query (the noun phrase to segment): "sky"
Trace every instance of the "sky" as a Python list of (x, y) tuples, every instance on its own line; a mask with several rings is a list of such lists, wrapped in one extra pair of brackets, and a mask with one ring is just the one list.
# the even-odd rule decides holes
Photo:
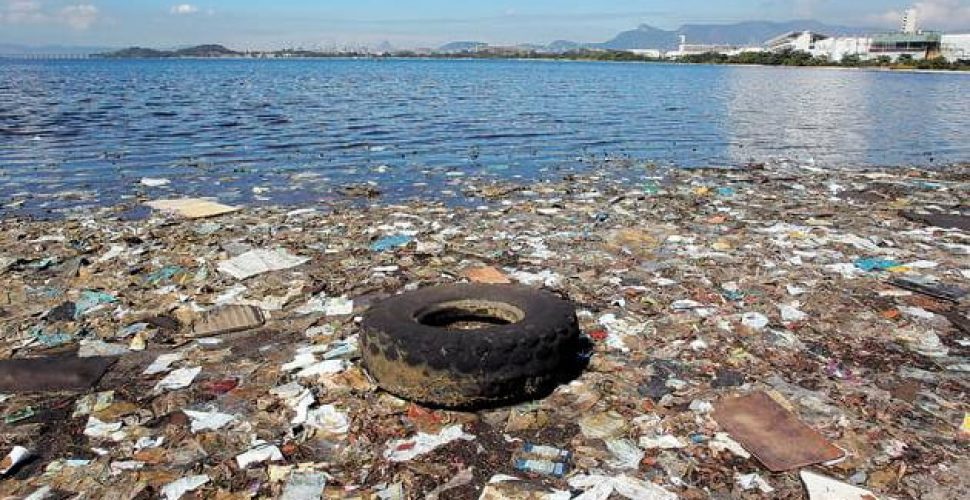
[(135, 45), (164, 48), (216, 42), (238, 49), (271, 49), (285, 47), (323, 48), (374, 45), (386, 41), (399, 48), (434, 47), (449, 41), (472, 40), (495, 44), (544, 43), (562, 39), (584, 42), (604, 41), (623, 31), (644, 23), (670, 30), (686, 23), (729, 23), (748, 20), (773, 20), (812, 19), (840, 25), (896, 29), (902, 10), (915, 4), (926, 29), (970, 31), (970, 0), (924, 0), (920, 1), (864, 0), (682, 0), (675, 2), (656, 0), (539, 0), (523, 1), (493, 0), (476, 2), (447, 0), (207, 0), (172, 1), (156, 0), (0, 0), (0, 44), (118, 47)]

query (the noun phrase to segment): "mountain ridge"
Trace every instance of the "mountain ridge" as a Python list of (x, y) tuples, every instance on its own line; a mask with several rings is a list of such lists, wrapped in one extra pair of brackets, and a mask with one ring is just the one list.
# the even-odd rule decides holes
[(792, 31), (815, 31), (833, 35), (860, 35), (883, 30), (835, 25), (831, 25), (813, 20), (795, 20), (786, 22), (763, 21), (749, 21), (727, 24), (685, 24), (675, 30), (665, 30), (641, 23), (636, 29), (622, 32), (607, 42), (579, 44), (584, 47), (614, 50), (645, 49), (674, 50), (678, 48), (680, 35), (686, 35), (688, 43), (745, 46), (759, 46), (771, 38)]
[[(770, 21), (749, 21), (727, 24), (685, 24), (675, 30), (666, 30), (643, 23), (635, 29), (621, 32), (611, 39), (604, 42), (578, 42), (567, 40), (557, 40), (545, 46), (546, 50), (553, 52), (563, 52), (582, 49), (626, 50), (635, 49), (657, 49), (666, 51), (678, 49), (680, 35), (687, 36), (688, 43), (745, 46), (759, 46), (773, 37), (792, 31), (815, 31), (833, 35), (860, 35), (868, 33), (886, 31), (878, 29), (854, 27), (827, 24), (816, 20), (805, 19), (780, 22)], [(466, 48), (472, 50), (469, 42), (453, 42), (442, 46), (439, 50), (448, 52)], [(482, 46), (481, 42), (474, 42)]]

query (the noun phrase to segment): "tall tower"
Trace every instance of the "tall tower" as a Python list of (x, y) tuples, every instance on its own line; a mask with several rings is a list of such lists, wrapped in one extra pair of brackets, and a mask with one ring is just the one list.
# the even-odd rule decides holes
[(902, 19), (902, 32), (908, 34), (914, 34), (918, 33), (918, 13), (916, 8), (910, 8), (906, 10)]

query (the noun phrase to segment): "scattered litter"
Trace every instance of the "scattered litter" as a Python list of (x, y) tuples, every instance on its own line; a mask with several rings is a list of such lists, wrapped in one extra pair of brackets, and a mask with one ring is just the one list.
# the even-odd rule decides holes
[[(969, 188), (967, 168), (844, 171), (791, 161), (731, 170), (675, 169), (623, 157), (590, 175), (566, 167), (549, 171), (542, 182), (496, 177), (429, 166), (415, 185), (444, 197), (441, 204), (397, 199), (398, 189), (384, 188), (382, 198), (343, 200), (327, 174), (281, 170), (280, 174), (312, 187), (320, 202), (306, 207), (274, 206), (272, 202), (199, 221), (153, 211), (133, 197), (112, 208), (81, 192), (27, 199), (43, 216), (9, 218), (0, 234), (0, 385), (5, 453), (20, 445), (33, 455), (7, 473), (10, 496), (161, 496), (163, 486), (186, 476), (207, 476), (188, 497), (275, 496), (313, 499), (348, 496), (386, 500), (479, 496), (486, 500), (706, 496), (808, 496), (789, 474), (773, 474), (759, 462), (822, 463), (826, 474), (877, 495), (965, 497), (962, 462), (970, 432), (963, 379), (970, 371), (970, 324), (965, 305), (970, 279), (968, 232), (906, 221), (899, 210), (958, 216)], [(418, 406), (377, 389), (361, 358), (377, 346), (360, 344), (360, 314), (379, 301), (407, 290), (466, 281), (505, 282), (548, 290), (576, 302), (582, 339), (581, 374), (531, 402), (469, 414)], [(754, 406), (728, 414), (747, 418), (741, 433), (724, 419), (723, 398), (763, 389), (783, 410)], [(539, 360), (557, 348), (542, 341), (499, 356), (482, 356), (491, 373)], [(216, 178), (227, 204), (289, 192), (266, 177), (255, 192), (230, 176)], [(450, 356), (415, 362), (443, 374), (462, 370), (469, 360)], [(832, 189), (867, 196), (864, 205), (833, 198)], [(820, 435), (852, 454), (837, 464), (823, 460), (837, 456)], [(242, 319), (217, 325), (219, 316), (234, 309)], [(85, 203), (81, 210), (61, 209), (73, 196)], [(234, 274), (219, 269), (243, 259)]]
[(405, 235), (394, 235), (381, 238), (371, 244), (370, 249), (375, 252), (384, 252), (390, 250), (407, 246), (413, 241), (412, 237)]
[(101, 357), (112, 356), (121, 356), (130, 352), (129, 346), (121, 344), (113, 344), (104, 342), (99, 340), (89, 339), (80, 340), (80, 345), (77, 354), (79, 358)]
[(87, 290), (82, 292), (80, 297), (75, 303), (75, 318), (78, 319), (85, 315), (101, 309), (105, 305), (118, 302), (117, 298), (108, 293), (97, 291)]
[(787, 323), (791, 323), (805, 321), (809, 316), (805, 313), (799, 310), (800, 304), (796, 302), (791, 304), (783, 304), (778, 306), (783, 322)]
[(591, 415), (580, 419), (579, 424), (582, 433), (586, 438), (602, 439), (606, 439), (619, 436), (624, 432), (627, 426), (626, 421), (622, 416), (616, 413), (609, 412)]
[(607, 449), (614, 455), (608, 462), (610, 467), (617, 469), (638, 469), (646, 453), (638, 447), (632, 440), (626, 439), (614, 439), (606, 441)]
[(177, 352), (175, 353), (168, 353), (159, 355), (152, 364), (147, 367), (142, 373), (145, 375), (153, 375), (167, 372), (171, 369), (171, 365), (186, 358), (184, 352)]
[(625, 475), (613, 477), (598, 475), (575, 475), (568, 480), (570, 487), (576, 490), (584, 491), (584, 493), (574, 498), (574, 500), (607, 500), (614, 494), (632, 500), (677, 500), (677, 495), (666, 490), (656, 484)]
[(84, 395), (75, 402), (75, 408), (71, 418), (76, 418), (94, 413), (100, 412), (110, 407), (114, 402), (114, 390)]
[(750, 453), (739, 443), (731, 438), (727, 433), (720, 432), (715, 434), (714, 438), (707, 443), (710, 449), (716, 452), (724, 451), (728, 451), (737, 456), (746, 459), (751, 457)]
[(661, 435), (657, 436), (641, 436), (639, 442), (640, 447), (647, 449), (677, 449), (687, 447), (686, 443), (675, 436), (671, 435)]
[(810, 500), (878, 500), (879, 497), (867, 490), (853, 486), (831, 478), (810, 471), (804, 470), (800, 472), (800, 476), (806, 488)]
[(26, 407), (7, 413), (4, 417), (4, 422), (7, 424), (11, 424), (23, 421), (34, 417), (36, 413), (32, 406), (26, 406)]
[(756, 473), (750, 473), (752, 474), (740, 475), (736, 475), (736, 482), (745, 491), (757, 488), (759, 490), (763, 493), (768, 494), (773, 493), (775, 490), (769, 483)]
[(307, 426), (318, 429), (330, 434), (345, 434), (349, 431), (350, 421), (346, 413), (340, 411), (333, 405), (328, 404), (312, 410), (308, 410), (305, 422)]
[(236, 456), (236, 462), (240, 469), (245, 469), (254, 464), (268, 462), (276, 462), (284, 460), (281, 450), (277, 446), (269, 444), (261, 444), (241, 454)]
[(762, 314), (754, 312), (743, 313), (741, 321), (742, 325), (757, 331), (762, 330), (768, 326), (770, 322), (766, 316)]
[(461, 425), (454, 425), (443, 428), (438, 434), (427, 434), (420, 431), (414, 438), (393, 441), (388, 444), (383, 456), (393, 462), (401, 462), (408, 461), (442, 446), (457, 440), (474, 440), (475, 436), (463, 432)]
[(197, 489), (210, 482), (210, 477), (207, 475), (197, 475), (182, 478), (167, 484), (161, 488), (161, 494), (168, 500), (178, 500), (184, 495)]
[(958, 301), (969, 294), (968, 290), (956, 286), (939, 284), (931, 280), (909, 277), (893, 279), (890, 283), (900, 288), (941, 299), (953, 301)]
[(191, 432), (194, 433), (213, 430), (218, 430), (235, 420), (235, 416), (218, 412), (206, 412), (187, 410), (182, 410), (184, 414), (191, 419)]
[(328, 316), (346, 316), (352, 314), (354, 309), (354, 302), (344, 297), (339, 298), (329, 298), (326, 303), (324, 314)]
[(347, 369), (349, 365), (346, 360), (325, 360), (306, 366), (296, 374), (298, 378), (305, 378), (336, 374), (342, 372)]
[(26, 448), (19, 446), (14, 446), (11, 450), (0, 462), (0, 476), (5, 476), (22, 463), (30, 456), (30, 452)]
[(865, 259), (860, 259), (855, 262), (855, 267), (863, 271), (871, 272), (872, 271), (883, 271), (900, 266), (900, 263), (892, 260), (876, 258), (863, 258)]
[(102, 439), (111, 439), (117, 441), (124, 439), (125, 433), (120, 430), (123, 424), (121, 422), (111, 423), (104, 422), (94, 416), (90, 416), (83, 432), (87, 436)]
[(287, 481), (282, 494), (279, 500), (314, 500), (321, 499), (327, 483), (327, 475), (321, 472), (311, 471), (293, 471), (290, 475)]
[(572, 455), (569, 451), (548, 446), (534, 445), (527, 442), (517, 455), (515, 461), (515, 468), (520, 471), (529, 473), (562, 477), (566, 474), (569, 468), (569, 462)]
[(157, 383), (154, 388), (154, 392), (157, 393), (169, 390), (175, 390), (184, 388), (190, 386), (197, 375), (202, 371), (202, 367), (195, 367), (193, 368), (186, 368), (175, 370), (171, 372)]

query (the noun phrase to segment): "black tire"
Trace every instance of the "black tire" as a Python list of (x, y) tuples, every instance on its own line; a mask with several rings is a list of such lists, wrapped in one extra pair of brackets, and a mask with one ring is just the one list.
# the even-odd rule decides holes
[[(361, 347), (364, 365), (384, 390), (409, 400), (436, 407), (468, 409), (500, 405), (535, 398), (554, 388), (560, 381), (575, 374), (580, 344), (579, 330), (575, 309), (572, 304), (550, 293), (520, 286), (501, 285), (460, 284), (428, 288), (392, 297), (371, 307), (362, 323)], [(472, 330), (455, 330), (436, 325), (470, 317), (488, 317), (507, 324), (496, 324)]]

